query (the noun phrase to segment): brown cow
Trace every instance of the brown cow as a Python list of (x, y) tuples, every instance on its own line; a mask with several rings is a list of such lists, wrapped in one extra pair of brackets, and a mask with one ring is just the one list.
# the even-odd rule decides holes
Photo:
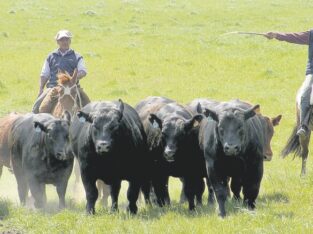
[(7, 115), (0, 119), (0, 175), (1, 177), (3, 166), (4, 166), (10, 169), (11, 171), (10, 149), (9, 151), (8, 142), (8, 136), (10, 132), (11, 128), (13, 124), (21, 115), (17, 113), (11, 113)]

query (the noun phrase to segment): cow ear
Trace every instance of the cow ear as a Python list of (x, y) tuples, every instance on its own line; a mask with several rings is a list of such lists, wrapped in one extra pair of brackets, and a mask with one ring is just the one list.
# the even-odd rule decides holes
[(86, 113), (82, 111), (78, 111), (77, 114), (78, 117), (80, 122), (84, 123), (85, 122), (93, 123), (93, 119), (90, 114)]
[(217, 113), (215, 111), (205, 108), (204, 112), (203, 113), (206, 117), (210, 117), (211, 118), (215, 121), (217, 122), (219, 121)]
[(260, 105), (257, 105), (253, 106), (253, 107), (249, 109), (244, 112), (244, 119), (247, 120), (252, 117), (256, 115), (258, 113), (260, 113)]
[(199, 101), (196, 108), (197, 112), (197, 113), (202, 114), (203, 112), (202, 106), (201, 105)]
[(62, 119), (70, 123), (71, 121), (71, 115), (67, 110), (65, 111), (64, 111), (62, 115)]
[(191, 119), (184, 123), (185, 128), (186, 130), (190, 130), (191, 128), (196, 127), (199, 125), (203, 118), (203, 115), (199, 115), (201, 114), (197, 115), (196, 115), (191, 118)]
[(119, 115), (119, 120), (120, 122), (123, 116), (124, 108), (124, 104), (122, 100), (121, 99), (117, 100), (120, 102), (119, 109), (119, 113), (120, 117)]
[(271, 121), (274, 127), (275, 126), (279, 125), (279, 124), (282, 118), (282, 115), (278, 115), (278, 116), (271, 119)]
[(47, 132), (48, 130), (46, 126), (43, 126), (45, 125), (37, 121), (34, 121), (34, 125), (35, 131), (40, 133), (40, 132), (44, 131), (42, 132)]
[(154, 128), (158, 128), (162, 129), (162, 120), (158, 118), (155, 114), (150, 114), (149, 120), (153, 127)]

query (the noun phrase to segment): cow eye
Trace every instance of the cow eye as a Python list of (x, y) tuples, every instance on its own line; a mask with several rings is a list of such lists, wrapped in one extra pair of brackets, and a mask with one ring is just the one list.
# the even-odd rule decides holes
[(96, 130), (100, 130), (99, 126), (98, 126), (94, 124), (92, 124), (93, 128), (98, 129)]

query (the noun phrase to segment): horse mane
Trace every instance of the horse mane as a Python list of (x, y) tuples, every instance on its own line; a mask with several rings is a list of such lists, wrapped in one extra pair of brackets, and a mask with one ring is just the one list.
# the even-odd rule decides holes
[(58, 73), (57, 76), (58, 80), (58, 84), (59, 84), (63, 85), (66, 84), (72, 79), (70, 75), (66, 72), (65, 73), (61, 72), (62, 73)]

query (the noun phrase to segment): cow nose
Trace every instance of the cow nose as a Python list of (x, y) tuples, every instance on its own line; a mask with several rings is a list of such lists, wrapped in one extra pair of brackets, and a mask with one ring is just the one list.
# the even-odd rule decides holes
[(228, 155), (233, 155), (237, 154), (240, 150), (240, 147), (237, 145), (225, 143), (224, 148), (224, 152)]
[(164, 151), (165, 158), (169, 161), (173, 161), (174, 159), (175, 150), (172, 148), (168, 146), (167, 146)]
[(56, 158), (61, 160), (65, 160), (66, 156), (65, 158), (65, 153), (63, 152), (57, 152), (56, 154)]
[(97, 145), (97, 151), (100, 152), (108, 152), (110, 148), (110, 143), (107, 141), (99, 141)]

